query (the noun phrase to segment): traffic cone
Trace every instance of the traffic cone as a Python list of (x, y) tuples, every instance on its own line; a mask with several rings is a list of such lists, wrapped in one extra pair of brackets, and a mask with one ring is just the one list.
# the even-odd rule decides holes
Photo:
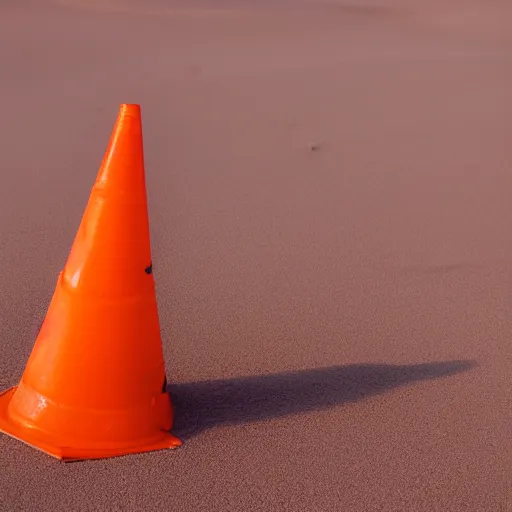
[(168, 433), (174, 421), (171, 402), (167, 389), (151, 258), (140, 109), (139, 105), (123, 104), (64, 270), (59, 275), (53, 297), (19, 385), (0, 394), (0, 430), (59, 459), (70, 460), (101, 458), (181, 446), (180, 440)]

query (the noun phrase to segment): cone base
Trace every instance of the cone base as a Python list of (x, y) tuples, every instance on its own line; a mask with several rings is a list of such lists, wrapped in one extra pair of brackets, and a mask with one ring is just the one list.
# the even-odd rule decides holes
[(112, 447), (113, 443), (108, 446), (94, 446), (93, 442), (89, 447), (77, 446), (63, 446), (52, 436), (44, 432), (12, 422), (8, 413), (8, 409), (12, 396), (16, 390), (16, 386), (0, 393), (0, 432), (1, 432), (47, 454), (65, 462), (69, 462), (81, 460), (109, 458), (118, 456), (155, 451), (165, 449), (179, 448), (183, 444), (178, 438), (163, 430), (150, 440), (141, 441), (138, 445), (136, 440), (133, 445), (120, 444)]

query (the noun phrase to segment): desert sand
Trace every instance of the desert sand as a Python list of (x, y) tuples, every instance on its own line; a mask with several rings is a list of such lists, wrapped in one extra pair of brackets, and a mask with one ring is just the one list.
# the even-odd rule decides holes
[(4, 0), (0, 5), (0, 261), (0, 388), (18, 383), (76, 231), (121, 102), (142, 105), (153, 261), (168, 378), (177, 416), (173, 432), (185, 442), (181, 449), (66, 465), (4, 435), (0, 436), (0, 509), (7, 511), (346, 512), (512, 512), (512, 240), (511, 235), (512, 8), (506, 0), (190, 0)]

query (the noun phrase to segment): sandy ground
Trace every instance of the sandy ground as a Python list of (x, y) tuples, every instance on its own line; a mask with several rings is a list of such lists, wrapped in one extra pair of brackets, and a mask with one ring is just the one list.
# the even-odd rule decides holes
[(19, 379), (77, 228), (121, 102), (142, 104), (154, 264), (167, 369), (177, 412), (176, 432), (185, 442), (180, 450), (65, 465), (5, 436), (0, 436), (0, 509), (7, 511), (212, 511), (405, 512), (512, 511), (512, 242), (511, 235), (512, 10), (508, 1), (295, 0), (108, 0), (5, 0), (0, 3), (0, 261), (0, 387), (11, 386)]

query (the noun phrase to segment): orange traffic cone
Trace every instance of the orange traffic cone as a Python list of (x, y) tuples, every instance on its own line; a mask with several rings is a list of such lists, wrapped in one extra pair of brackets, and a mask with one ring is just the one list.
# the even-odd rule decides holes
[(173, 420), (171, 401), (166, 389), (166, 380), (151, 259), (140, 109), (138, 105), (123, 104), (66, 265), (59, 276), (52, 300), (19, 385), (0, 394), (0, 430), (59, 459), (68, 460), (100, 458), (181, 446), (181, 442), (169, 433)]

